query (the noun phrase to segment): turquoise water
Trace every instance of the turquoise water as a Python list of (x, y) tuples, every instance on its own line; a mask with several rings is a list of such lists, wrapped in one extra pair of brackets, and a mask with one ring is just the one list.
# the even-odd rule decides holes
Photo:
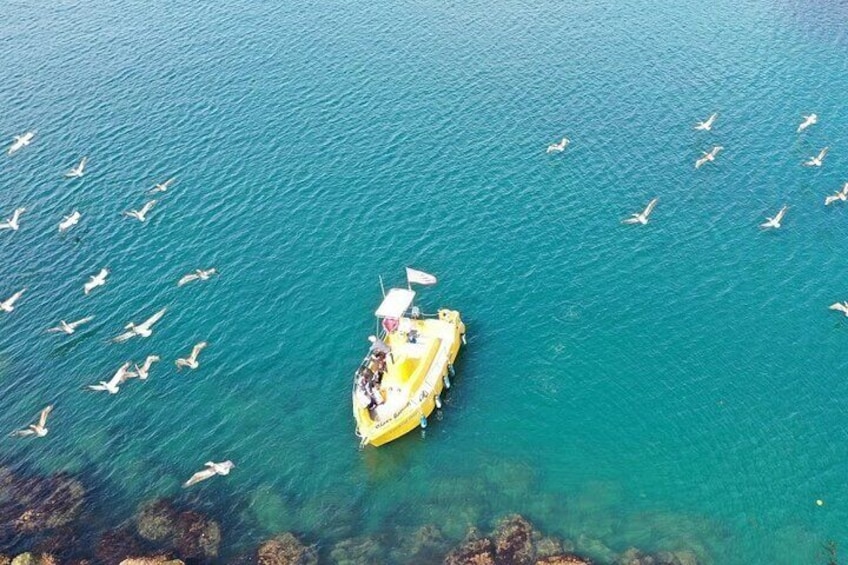
[[(56, 403), (47, 439), (0, 441), (0, 459), (43, 471), (83, 472), (93, 489), (90, 504), (105, 525), (128, 518), (141, 500), (179, 495), (222, 517), (228, 553), (237, 553), (273, 531), (292, 530), (323, 540), (435, 521), (454, 537), (507, 511), (521, 511), (547, 531), (578, 540), (577, 548), (602, 557), (597, 538), (617, 552), (633, 544), (646, 549), (694, 548), (710, 563), (813, 563), (823, 541), (847, 539), (846, 426), (848, 322), (826, 306), (848, 298), (843, 243), (848, 235), (848, 206), (822, 204), (847, 178), (848, 8), (830, 2), (477, 2), (239, 2), (219, 6), (198, 2), (7, 3), (0, 25), (0, 137), (37, 130), (33, 144), (0, 163), (0, 216), (26, 205), (20, 232), (0, 232), (0, 296), (28, 287), (15, 312), (0, 317), (0, 430), (22, 427), (47, 403)], [(441, 283), (419, 295), (425, 310), (447, 305), (463, 311), (470, 337), (443, 414), (426, 430), (378, 450), (358, 450), (349, 405), (351, 375), (367, 346), (382, 277), (400, 285), (407, 264), (438, 274)], [(163, 356), (146, 383), (131, 382), (116, 396), (83, 392), (83, 386), (108, 377), (122, 362), (154, 353)], [(230, 458), (238, 465), (232, 474), (183, 493), (178, 485), (206, 461)], [(169, 310), (150, 339), (108, 343), (129, 320), (140, 321), (165, 305)], [(119, 215), (144, 203), (146, 189), (170, 176), (178, 178), (144, 225)], [(42, 331), (59, 320), (95, 315), (89, 328), (66, 340)], [(177, 373), (172, 363), (200, 339), (209, 341), (198, 371)], [(221, 277), (179, 288), (174, 283), (185, 272), (212, 265)], [(660, 197), (649, 226), (622, 226), (619, 220)], [(756, 226), (786, 203), (790, 208), (782, 230), (762, 233)], [(113, 271), (107, 285), (85, 298), (82, 284), (103, 266)], [(694, 158), (717, 143), (726, 147), (715, 163), (694, 171)], [(79, 226), (62, 238), (55, 225), (76, 207), (84, 214)], [(72, 182), (61, 177), (83, 154), (90, 157), (86, 177)], [(799, 166), (824, 145), (831, 150), (821, 170)], [(566, 134), (573, 142), (564, 154), (546, 156), (544, 147)], [(805, 113), (817, 112), (821, 122), (798, 136), (794, 130)], [(713, 132), (694, 132), (691, 125), (718, 111)]]

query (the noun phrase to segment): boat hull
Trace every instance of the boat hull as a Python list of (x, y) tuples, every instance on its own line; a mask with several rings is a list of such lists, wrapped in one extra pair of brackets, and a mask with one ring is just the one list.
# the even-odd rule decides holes
[[(379, 406), (368, 408), (357, 401), (357, 388), (354, 384), (353, 407), (357, 435), (361, 438), (361, 445), (381, 446), (403, 436), (421, 426), (436, 408), (436, 398), (441, 395), (453, 372), (453, 364), (464, 340), (465, 326), (458, 311), (444, 309), (439, 311), (437, 318), (423, 319), (400, 318), (400, 330), (386, 336), (386, 341), (393, 348), (378, 394), (384, 400)], [(409, 341), (410, 330), (416, 335), (414, 343)]]

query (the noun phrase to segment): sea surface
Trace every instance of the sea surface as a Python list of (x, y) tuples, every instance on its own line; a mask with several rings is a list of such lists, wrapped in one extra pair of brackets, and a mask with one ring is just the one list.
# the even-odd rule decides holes
[[(834, 1), (479, 0), (146, 2), (9, 0), (0, 19), (0, 139), (36, 130), (34, 142), (11, 157), (0, 155), (0, 217), (26, 206), (19, 232), (0, 231), (0, 299), (27, 288), (12, 314), (0, 313), (0, 432), (26, 426), (47, 403), (55, 404), (46, 439), (0, 439), (0, 461), (38, 472), (70, 471), (87, 477), (92, 510), (105, 528), (128, 519), (142, 501), (161, 496), (181, 496), (222, 519), (224, 560), (278, 531), (292, 530), (326, 545), (345, 537), (434, 522), (455, 538), (514, 510), (593, 556), (637, 546), (649, 550), (693, 548), (707, 564), (816, 564), (825, 541), (848, 542), (848, 319), (826, 307), (848, 297), (848, 203), (823, 204), (848, 178), (848, 5)], [(420, 289), (419, 303), (426, 312), (444, 306), (462, 311), (469, 338), (444, 408), (426, 430), (379, 449), (359, 449), (350, 408), (352, 376), (373, 332), (382, 276), (387, 286), (403, 285), (406, 265), (438, 275), (438, 286)], [(131, 381), (115, 396), (83, 390), (149, 353), (162, 356), (146, 382)], [(234, 460), (234, 472), (183, 492), (179, 485), (208, 460)], [(164, 306), (168, 310), (150, 338), (110, 344), (128, 321), (140, 322)], [(143, 224), (120, 215), (147, 202), (146, 189), (172, 176), (177, 179)], [(209, 342), (197, 371), (177, 371), (173, 361), (202, 339)], [(51, 325), (91, 314), (95, 321), (69, 338), (44, 332)], [(215, 266), (220, 276), (178, 288), (175, 281), (191, 270)], [(645, 227), (620, 223), (656, 196), (660, 201)], [(104, 266), (112, 271), (107, 284), (84, 297), (81, 285)], [(790, 208), (779, 231), (757, 227), (786, 203)], [(79, 226), (60, 236), (57, 223), (75, 208), (83, 214)], [(715, 161), (695, 171), (694, 160), (715, 144), (725, 147)], [(84, 155), (90, 158), (82, 180), (62, 178)], [(826, 145), (831, 150), (820, 169), (800, 165)], [(564, 153), (549, 156), (544, 149), (564, 135), (573, 141)], [(712, 132), (694, 131), (694, 123), (718, 111)], [(820, 122), (797, 135), (802, 116), (813, 112)]]

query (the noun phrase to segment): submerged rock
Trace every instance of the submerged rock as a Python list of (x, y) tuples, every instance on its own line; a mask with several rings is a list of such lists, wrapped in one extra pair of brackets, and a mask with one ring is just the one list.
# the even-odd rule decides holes
[(452, 550), (445, 557), (443, 561), (444, 565), (496, 565), (495, 543), (489, 538), (480, 536), (476, 529), (472, 528), (467, 535), (465, 540), (457, 547)]
[(83, 507), (85, 490), (80, 481), (66, 474), (62, 473), (46, 477), (19, 477), (11, 473), (6, 469), (1, 469), (0, 477), (0, 535), (13, 532), (24, 535), (34, 534), (68, 525), (78, 517)]
[(636, 548), (630, 548), (622, 553), (617, 562), (621, 565), (697, 565), (698, 561), (694, 553), (690, 551), (671, 552), (667, 551), (663, 551), (653, 554), (648, 554), (643, 552)]
[(523, 516), (515, 514), (506, 517), (501, 520), (493, 533), (495, 551), (498, 562), (516, 565), (532, 565), (536, 556), (534, 541), (542, 537)]
[(554, 555), (542, 558), (537, 560), (535, 565), (592, 565), (592, 561), (570, 554), (562, 554), (558, 555)]
[(284, 533), (262, 543), (257, 552), (257, 561), (259, 565), (317, 565), (318, 561), (317, 553), (314, 547), (304, 545), (292, 533)]
[(27, 552), (28, 553), (21, 554), (12, 559), (11, 565), (59, 565), (59, 561), (50, 554), (35, 554)]
[(134, 557), (125, 559), (118, 564), (120, 565), (185, 565), (184, 561), (177, 559), (173, 559), (168, 556), (155, 556), (151, 557)]
[(409, 530), (398, 529), (395, 535), (395, 542), (390, 553), (393, 562), (402, 563), (437, 563), (448, 549), (448, 542), (439, 527), (431, 523), (415, 529)]
[(137, 534), (147, 540), (172, 549), (182, 558), (192, 560), (192, 559), (207, 560), (217, 557), (221, 539), (221, 531), (217, 522), (196, 511), (187, 511), (179, 512), (168, 500), (158, 499), (141, 506), (135, 521)]
[(368, 536), (362, 536), (343, 540), (333, 546), (330, 554), (331, 562), (340, 565), (381, 565), (385, 562), (385, 558), (383, 546), (376, 538)]
[(100, 537), (95, 546), (95, 555), (98, 561), (105, 563), (117, 563), (131, 556), (143, 555), (145, 552), (140, 539), (135, 536), (134, 532), (127, 528), (122, 528), (105, 531)]

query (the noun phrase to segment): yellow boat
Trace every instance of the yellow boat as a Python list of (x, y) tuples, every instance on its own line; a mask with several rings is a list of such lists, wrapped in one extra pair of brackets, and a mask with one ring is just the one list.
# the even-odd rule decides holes
[(465, 326), (458, 311), (441, 308), (435, 316), (424, 316), (412, 303), (416, 293), (410, 289), (391, 288), (374, 315), (382, 320), (383, 332), (380, 337), (371, 336), (372, 347), (354, 375), (353, 408), (357, 434), (361, 439), (361, 446), (370, 445), (379, 446), (401, 437), (418, 427), (426, 428), (428, 416), (441, 404), (440, 396), (444, 388), (449, 388), (455, 360), (461, 345), (465, 342)]

